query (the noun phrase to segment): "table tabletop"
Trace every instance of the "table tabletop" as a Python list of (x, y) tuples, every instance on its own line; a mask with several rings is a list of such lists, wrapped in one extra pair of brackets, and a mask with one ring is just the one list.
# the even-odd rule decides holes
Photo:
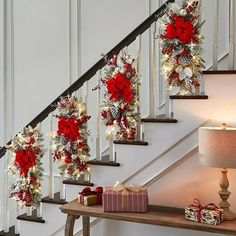
[(203, 231), (223, 234), (236, 235), (236, 221), (224, 221), (218, 225), (214, 225), (202, 224), (197, 222), (189, 221), (184, 218), (184, 209), (161, 206), (148, 205), (148, 213), (118, 213), (104, 212), (102, 206), (102, 205), (89, 206), (85, 206), (79, 203), (77, 199), (64, 205), (60, 208), (62, 212), (69, 215), (78, 216), (96, 217), (100, 218), (139, 223), (172, 227), (188, 229)]

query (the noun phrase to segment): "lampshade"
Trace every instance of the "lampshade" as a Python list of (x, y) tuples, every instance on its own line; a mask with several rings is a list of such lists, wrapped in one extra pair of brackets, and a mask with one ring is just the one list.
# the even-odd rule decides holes
[(223, 168), (236, 168), (236, 128), (223, 128), (225, 129), (220, 128), (206, 127), (200, 127), (199, 130), (199, 146), (200, 160), (203, 165), (214, 167)]

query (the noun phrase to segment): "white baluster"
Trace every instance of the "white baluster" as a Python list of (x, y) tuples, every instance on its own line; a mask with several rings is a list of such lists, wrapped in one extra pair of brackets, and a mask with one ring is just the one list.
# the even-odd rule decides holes
[(42, 209), (42, 204), (40, 201), (39, 205), (36, 210), (37, 210), (37, 217), (42, 217), (43, 216)]
[(64, 175), (65, 174), (61, 173), (60, 178), (60, 199), (65, 199), (66, 196), (64, 195), (66, 194), (65, 191), (65, 184), (63, 184), (64, 179)]
[(229, 5), (230, 16), (229, 29), (229, 70), (234, 70), (235, 52), (235, 0), (230, 0)]
[(100, 68), (99, 72), (98, 81), (97, 98), (97, 127), (96, 144), (96, 160), (101, 160), (101, 133), (100, 135), (101, 127), (101, 122), (100, 105), (101, 98), (100, 91), (100, 86), (102, 75), (102, 71)]
[[(137, 124), (137, 128), (136, 137), (137, 140), (142, 140), (141, 123), (141, 85), (138, 85), (138, 89), (137, 87), (138, 93), (138, 108), (139, 120), (139, 124)], [(137, 73), (138, 75), (142, 74), (140, 73), (141, 69), (141, 53), (142, 47), (141, 49), (142, 44), (142, 40), (141, 33), (137, 38), (137, 44), (138, 48), (137, 53)], [(141, 81), (140, 82), (141, 84)]]
[[(2, 0), (3, 6), (3, 35), (4, 33), (3, 42), (3, 63), (4, 97), (4, 142), (7, 143), (12, 136), (14, 129), (14, 69), (14, 46), (13, 42), (14, 22), (14, 7), (13, 0)], [(9, 180), (8, 173), (5, 171), (3, 175), (3, 220), (2, 218), (3, 224), (3, 229), (5, 233), (9, 232), (9, 200), (8, 196), (9, 186)], [(4, 157), (4, 162), (3, 167), (6, 171), (8, 167), (8, 161), (13, 157), (8, 152)]]
[(203, 75), (201, 75), (200, 82), (200, 88), (199, 93), (201, 94), (205, 94), (205, 79)]
[[(49, 187), (48, 185), (49, 189), (49, 198), (53, 199), (54, 197), (54, 178), (53, 167), (53, 163), (52, 146), (52, 140), (50, 137), (49, 142)], [(52, 112), (49, 116), (49, 131), (50, 135), (52, 135), (53, 129), (53, 114)]]
[(215, 0), (215, 8), (214, 13), (215, 11), (214, 20), (214, 33), (213, 50), (213, 70), (217, 70), (218, 64), (218, 44), (219, 28), (219, 0)]
[[(18, 217), (16, 217), (15, 222), (15, 234), (20, 234), (20, 227), (19, 220), (16, 218)], [(16, 204), (16, 216), (18, 216), (19, 216), (19, 206), (20, 205)]]
[(26, 215), (28, 216), (32, 216), (32, 207), (26, 207)]
[(116, 156), (115, 143), (114, 145), (113, 140), (109, 140), (109, 161), (112, 161), (116, 162)]
[(90, 182), (91, 180), (91, 168), (89, 167), (88, 166), (87, 171), (84, 172), (84, 181), (86, 182)]
[(152, 46), (151, 53), (151, 68), (150, 85), (150, 96), (149, 115), (151, 118), (155, 118), (157, 114), (157, 84), (156, 61), (156, 27), (157, 22), (154, 22), (153, 27), (154, 28), (152, 33), (151, 34), (152, 39), (151, 42)]
[(87, 80), (84, 84), (85, 88), (84, 86), (84, 101), (86, 105), (86, 109), (88, 109), (88, 101), (89, 87), (88, 81)]
[(140, 128), (140, 133), (141, 137), (140, 138), (141, 141), (144, 141), (145, 134), (144, 131), (144, 125), (145, 124), (141, 123)]
[[(171, 98), (170, 100), (170, 91), (169, 93), (168, 89), (166, 89), (166, 93), (165, 106), (165, 117), (168, 118), (173, 118), (173, 102)], [(167, 85), (166, 86), (167, 88)]]

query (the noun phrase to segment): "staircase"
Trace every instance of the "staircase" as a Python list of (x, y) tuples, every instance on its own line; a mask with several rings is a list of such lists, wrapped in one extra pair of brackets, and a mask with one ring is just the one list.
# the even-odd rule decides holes
[[(142, 111), (143, 116), (141, 120), (143, 133), (133, 142), (115, 141), (111, 145), (106, 141), (103, 126), (98, 129), (99, 124), (97, 122), (101, 97), (91, 90), (100, 78), (106, 65), (106, 61), (102, 58), (61, 94), (30, 122), (26, 126), (35, 127), (38, 123), (42, 123), (42, 130), (44, 134), (48, 134), (48, 123), (53, 122), (53, 129), (56, 130), (56, 122), (52, 120), (52, 114), (55, 114), (55, 106), (62, 96), (73, 95), (82, 95), (87, 102), (88, 112), (92, 117), (89, 126), (92, 136), (104, 144), (100, 150), (94, 141), (88, 141), (91, 148), (91, 159), (88, 163), (91, 168), (91, 175), (89, 180), (82, 177), (77, 180), (62, 176), (56, 169), (56, 164), (52, 167), (54, 175), (50, 175), (49, 160), (50, 155), (47, 153), (43, 159), (45, 171), (43, 179), (43, 197), (40, 205), (36, 210), (28, 209), (18, 209), (12, 200), (8, 200), (6, 195), (1, 208), (2, 213), (0, 216), (3, 223), (0, 236), (11, 235), (29, 236), (33, 235), (60, 236), (64, 233), (65, 216), (59, 211), (59, 206), (73, 200), (85, 186), (111, 186), (118, 180), (127, 184), (137, 183), (148, 187), (151, 204), (159, 204), (183, 207), (195, 197), (200, 197), (211, 203), (212, 198), (205, 195), (202, 187), (198, 195), (192, 188), (185, 190), (187, 196), (181, 199), (181, 191), (196, 181), (198, 187), (203, 179), (197, 181), (183, 166), (189, 167), (191, 163), (201, 172), (202, 168), (195, 162), (198, 152), (198, 127), (207, 124), (219, 125), (222, 120), (232, 125), (236, 125), (231, 117), (235, 116), (236, 100), (235, 88), (236, 84), (236, 74), (234, 66), (230, 65), (231, 70), (217, 71), (215, 57), (211, 61), (213, 70), (203, 72), (203, 83), (199, 91), (190, 96), (182, 96), (175, 94), (166, 97), (164, 86), (159, 78), (161, 74), (155, 73), (150, 73), (150, 78), (144, 86), (146, 88), (141, 97), (141, 107), (148, 106), (149, 114), (155, 111), (155, 116), (146, 114)], [(154, 66), (154, 60), (159, 66), (161, 58), (155, 59), (159, 55), (159, 48), (154, 37), (157, 32), (158, 21), (167, 10), (169, 5), (174, 3), (174, 0), (168, 0), (154, 12), (143, 22), (106, 54), (108, 60), (123, 49), (137, 56), (137, 64), (139, 65), (143, 62), (145, 34), (149, 34), (150, 38), (149, 44), (150, 64)], [(127, 225), (127, 231), (123, 231), (122, 224), (92, 219), (92, 232), (99, 232), (98, 235), (131, 235), (135, 233)], [(10, 156), (6, 152), (6, 147), (1, 147), (0, 154), (2, 164), (5, 169)], [(151, 91), (148, 105), (144, 103), (148, 86)], [(81, 235), (81, 223), (79, 220), (76, 224), (76, 235)], [(144, 229), (147, 231), (139, 230), (151, 236), (156, 228)], [(6, 191), (8, 180), (5, 176), (1, 192)], [(179, 170), (183, 171), (189, 178), (183, 181)], [(180, 231), (174, 235), (189, 235), (187, 231)], [(176, 174), (176, 185), (170, 182), (174, 174)], [(54, 197), (49, 196), (49, 188), (53, 189)], [(173, 231), (169, 231), (160, 235), (173, 235)], [(113, 149), (116, 156), (109, 155), (109, 151)], [(229, 57), (232, 58), (232, 51), (229, 51)], [(215, 191), (211, 189), (211, 193), (215, 196)], [(112, 232), (112, 228), (116, 228), (116, 232)], [(53, 179), (54, 184), (50, 183), (50, 179)], [(207, 174), (204, 168), (204, 178)], [(213, 184), (218, 182), (211, 179)], [(166, 183), (171, 185), (167, 189)], [(108, 232), (103, 231), (106, 226)], [(45, 143), (49, 142), (46, 136)], [(144, 84), (146, 78), (142, 78)], [(139, 71), (143, 69), (140, 65)], [(155, 86), (157, 80), (159, 85)], [(217, 203), (217, 199), (212, 199)], [(210, 173), (215, 176), (214, 172)]]

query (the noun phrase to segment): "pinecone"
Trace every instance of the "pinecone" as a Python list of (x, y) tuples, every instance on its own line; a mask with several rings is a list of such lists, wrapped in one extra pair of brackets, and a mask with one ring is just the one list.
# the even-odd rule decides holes
[(111, 108), (111, 112), (112, 116), (115, 120), (119, 118), (120, 116), (120, 108), (116, 106), (114, 106)]

